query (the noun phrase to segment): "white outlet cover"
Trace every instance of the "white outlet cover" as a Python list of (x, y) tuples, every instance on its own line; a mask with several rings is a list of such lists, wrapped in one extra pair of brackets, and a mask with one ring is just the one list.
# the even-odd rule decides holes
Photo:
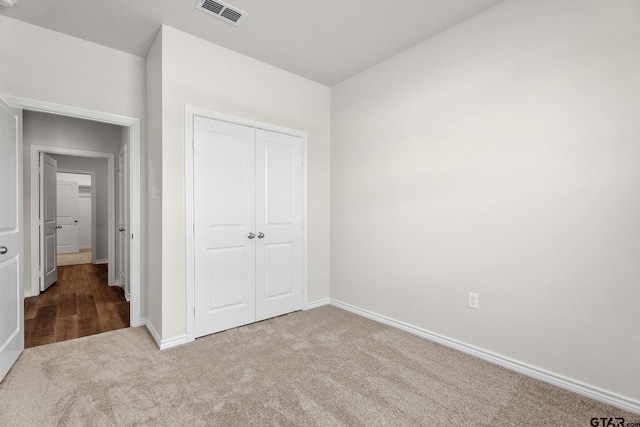
[(468, 295), (468, 306), (469, 308), (478, 309), (479, 307), (479, 299), (478, 294), (469, 292)]

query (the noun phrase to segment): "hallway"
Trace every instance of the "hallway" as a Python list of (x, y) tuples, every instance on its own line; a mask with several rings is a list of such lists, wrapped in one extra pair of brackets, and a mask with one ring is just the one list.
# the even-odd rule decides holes
[(64, 266), (58, 267), (58, 281), (46, 291), (37, 296), (25, 299), (25, 348), (62, 341), (128, 327), (129, 323), (129, 302), (126, 301), (121, 288), (107, 286), (107, 264), (96, 265), (84, 264), (82, 265)]

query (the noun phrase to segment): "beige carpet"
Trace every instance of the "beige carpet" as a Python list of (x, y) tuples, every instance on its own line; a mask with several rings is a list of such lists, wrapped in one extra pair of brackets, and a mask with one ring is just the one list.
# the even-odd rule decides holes
[(131, 328), (26, 350), (0, 387), (0, 426), (70, 425), (163, 425), (186, 426), (212, 425), (229, 426), (271, 425), (310, 426), (416, 426), (482, 425), (489, 426), (589, 426), (591, 417), (625, 417), (627, 422), (640, 422), (640, 417), (523, 376), (390, 327), (379, 324), (333, 307), (322, 308), (296, 313), (202, 338), (193, 343), (160, 352), (145, 328)]
[(57, 265), (60, 266), (76, 265), (83, 264), (90, 264), (92, 259), (92, 255), (91, 248), (82, 248), (78, 253), (57, 254)]

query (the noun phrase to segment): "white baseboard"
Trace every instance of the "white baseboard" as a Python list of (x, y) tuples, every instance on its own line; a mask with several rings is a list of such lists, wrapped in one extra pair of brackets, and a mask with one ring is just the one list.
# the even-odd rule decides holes
[(561, 376), (527, 364), (457, 341), (399, 321), (383, 316), (337, 300), (331, 299), (330, 304), (334, 306), (384, 324), (394, 327), (454, 349), (508, 369), (559, 387), (564, 389), (636, 414), (640, 414), (640, 402), (628, 398), (608, 391)]
[(160, 350), (163, 350), (181, 345), (186, 344), (194, 340), (188, 340), (187, 334), (179, 337), (167, 340), (162, 340), (160, 346), (159, 345)]
[(108, 264), (108, 259), (96, 259), (95, 262), (95, 264)]
[(160, 350), (163, 350), (191, 342), (190, 341), (187, 336), (183, 336), (163, 341), (151, 322), (146, 318), (141, 319), (141, 324), (146, 327), (152, 336), (157, 345)]
[(30, 289), (25, 289), (24, 294), (24, 296), (25, 298), (37, 296), (39, 295), (39, 290), (38, 292), (34, 292)]
[(312, 302), (308, 302), (304, 305), (303, 310), (309, 310), (323, 306), (328, 305), (332, 302), (329, 298), (324, 298), (326, 299), (317, 300)]
[(161, 341), (160, 336), (155, 329), (150, 321), (146, 318), (142, 318), (141, 321), (142, 326), (145, 326), (153, 338), (157, 345), (159, 349), (161, 345)]

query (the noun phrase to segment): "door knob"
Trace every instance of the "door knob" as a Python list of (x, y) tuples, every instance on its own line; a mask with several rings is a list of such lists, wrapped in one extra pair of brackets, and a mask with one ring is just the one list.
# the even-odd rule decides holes
[(253, 239), (255, 238), (255, 234), (253, 233), (249, 233), (248, 236), (249, 239)]
[(257, 236), (260, 240), (261, 239), (265, 237), (264, 233), (260, 232), (259, 232)]
[(63, 228), (62, 225), (57, 225), (56, 228), (58, 229), (62, 229)]
[(3, 255), (7, 253), (8, 252), (8, 248), (4, 246), (1, 246), (0, 249), (0, 255)]
[(121, 232), (123, 232), (125, 229), (122, 227), (120, 227), (119, 230)]

